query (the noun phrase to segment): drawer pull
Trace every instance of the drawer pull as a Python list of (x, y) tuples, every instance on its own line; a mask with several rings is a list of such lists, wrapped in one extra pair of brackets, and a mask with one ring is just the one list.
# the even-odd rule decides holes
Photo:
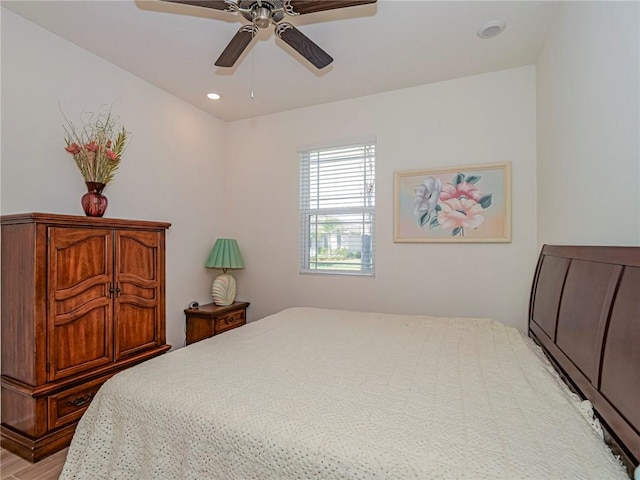
[(92, 399), (94, 395), (95, 394), (92, 393), (79, 397), (73, 400), (68, 401), (67, 404), (71, 406), (80, 407), (84, 405), (89, 403)]

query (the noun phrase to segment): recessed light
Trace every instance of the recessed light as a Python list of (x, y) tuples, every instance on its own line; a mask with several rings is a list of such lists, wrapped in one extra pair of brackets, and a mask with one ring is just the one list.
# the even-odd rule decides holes
[(495, 37), (502, 33), (506, 27), (506, 22), (502, 20), (494, 20), (488, 22), (484, 24), (477, 30), (477, 34), (480, 38), (487, 39)]
[(211, 92), (213, 93), (208, 93), (207, 96), (209, 99), (216, 100), (221, 98), (221, 96), (219, 94), (215, 93)]

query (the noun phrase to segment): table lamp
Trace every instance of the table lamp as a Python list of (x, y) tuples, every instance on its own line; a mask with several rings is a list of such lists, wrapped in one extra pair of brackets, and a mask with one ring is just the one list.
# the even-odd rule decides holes
[(223, 273), (215, 278), (212, 287), (212, 296), (215, 304), (221, 306), (231, 305), (235, 300), (237, 288), (235, 279), (231, 274), (227, 274), (227, 269), (240, 269), (245, 267), (243, 261), (236, 239), (221, 238), (216, 240), (205, 265), (208, 268), (215, 268), (222, 269)]

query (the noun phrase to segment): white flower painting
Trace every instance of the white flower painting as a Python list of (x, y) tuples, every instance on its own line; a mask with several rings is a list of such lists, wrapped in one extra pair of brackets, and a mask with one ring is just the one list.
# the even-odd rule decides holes
[(395, 193), (394, 240), (398, 242), (462, 241), (473, 242), (507, 242), (511, 241), (510, 220), (510, 163), (484, 165), (405, 172), (395, 172)]

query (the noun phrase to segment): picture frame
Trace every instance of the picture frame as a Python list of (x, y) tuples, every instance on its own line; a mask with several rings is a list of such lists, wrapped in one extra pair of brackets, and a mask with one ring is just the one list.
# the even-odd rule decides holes
[(394, 172), (394, 242), (468, 242), (511, 242), (511, 162), (434, 168), (419, 170)]

